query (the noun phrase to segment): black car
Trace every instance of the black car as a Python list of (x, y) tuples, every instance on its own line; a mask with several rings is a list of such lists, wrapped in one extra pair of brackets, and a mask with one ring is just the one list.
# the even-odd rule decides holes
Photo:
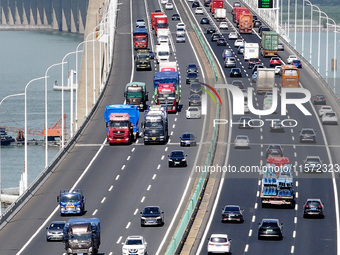
[(315, 143), (316, 141), (316, 136), (315, 131), (311, 128), (303, 128), (300, 132), (300, 143), (305, 142), (311, 142)]
[(233, 7), (241, 7), (241, 3), (237, 1), (238, 2), (234, 2), (233, 4)]
[(215, 27), (211, 27), (213, 26), (209, 27), (208, 26), (207, 33), (207, 34), (211, 34), (216, 33), (216, 31)]
[(217, 46), (226, 46), (227, 44), (226, 40), (224, 39), (226, 38), (221, 37), (219, 38), (218, 38), (217, 42)]
[(316, 95), (314, 96), (313, 96), (312, 100), (314, 105), (326, 105), (326, 97), (323, 95)]
[(266, 150), (266, 158), (269, 158), (267, 157), (272, 156), (283, 157), (283, 150), (281, 146), (281, 145), (276, 144), (272, 144), (268, 146)]
[(180, 138), (180, 146), (196, 146), (197, 144), (195, 135), (191, 133), (183, 133), (181, 137)]
[(239, 54), (243, 54), (244, 52), (244, 46), (242, 45), (238, 47), (237, 52)]
[(322, 199), (311, 198), (313, 199), (308, 198), (310, 199), (307, 199), (303, 206), (304, 212), (303, 216), (304, 218), (309, 217), (319, 217), (324, 218), (324, 206), (321, 200)]
[(201, 106), (201, 96), (197, 94), (191, 94), (188, 99), (189, 101), (189, 106)]
[(152, 225), (158, 225), (163, 226), (164, 224), (164, 212), (162, 212), (159, 206), (148, 206), (144, 208), (142, 212), (140, 212), (141, 216), (141, 225), (142, 227)]
[(282, 229), (283, 224), (278, 222), (280, 221), (277, 219), (264, 219), (259, 223), (258, 234), (258, 238), (259, 240), (263, 238), (264, 237), (273, 238), (277, 238), (280, 240), (284, 239), (283, 238)]
[(201, 17), (200, 24), (210, 24), (209, 19), (205, 17), (203, 17), (202, 19)]
[(198, 1), (194, 1), (192, 4), (192, 8), (195, 8), (200, 6), (200, 5)]
[(169, 156), (168, 154), (168, 163), (169, 167), (181, 166), (186, 167), (187, 167), (187, 163), (186, 159), (187, 157), (182, 150), (174, 150), (172, 151), (171, 152)]
[(286, 131), (284, 129), (284, 127), (282, 123), (281, 120), (272, 120), (272, 121), (270, 125), (270, 131), (273, 132), (282, 132)]
[(233, 85), (239, 88), (240, 89), (244, 89), (244, 83), (240, 80), (234, 80), (232, 81), (232, 85)]
[(202, 93), (202, 85), (199, 83), (191, 83), (190, 85), (189, 92), (190, 90), (190, 94), (197, 94), (201, 95)]
[(198, 79), (198, 74), (194, 72), (189, 72), (188, 74), (187, 72), (186, 80), (186, 84), (190, 84), (196, 82), (196, 84), (199, 80)]
[(242, 73), (240, 68), (232, 68), (230, 72), (230, 77), (242, 77)]
[(45, 229), (47, 229), (46, 236), (46, 240), (47, 242), (52, 241), (63, 241), (63, 229), (66, 223), (65, 221), (54, 221)]
[(195, 72), (193, 73), (198, 73), (198, 68), (196, 64), (188, 64), (188, 66), (186, 68), (186, 72), (188, 73)]
[(262, 32), (266, 31), (270, 31), (270, 28), (262, 25), (261, 27), (260, 25), (258, 32), (262, 38)]
[(322, 165), (322, 161), (319, 156), (307, 156), (305, 160), (304, 161), (303, 166), (304, 172), (309, 173), (322, 173), (323, 171)]
[(215, 33), (211, 35), (211, 41), (218, 41), (219, 38), (222, 38), (222, 35), (218, 33)]
[(256, 64), (260, 64), (261, 63), (260, 59), (256, 58), (250, 58), (248, 62), (248, 69), (249, 69), (253, 68)]
[(253, 75), (254, 73), (255, 72), (256, 72), (258, 68), (264, 68), (266, 67), (262, 64), (256, 64), (253, 66), (252, 73)]
[(240, 223), (244, 222), (243, 215), (243, 209), (239, 208), (241, 207), (237, 205), (227, 205), (223, 208), (222, 209), (222, 215), (221, 220), (222, 222), (233, 221), (240, 222)]
[(238, 122), (238, 128), (250, 129), (254, 128), (252, 126), (252, 118), (248, 116), (244, 116), (240, 118)]
[(153, 51), (149, 49), (148, 48), (149, 52), (150, 59), (154, 59), (155, 55)]
[(172, 13), (172, 19), (173, 21), (177, 21), (180, 20), (180, 15), (178, 13), (174, 13), (173, 15)]
[(256, 28), (260, 27), (262, 24), (263, 23), (259, 20), (255, 20), (253, 23), (253, 27)]

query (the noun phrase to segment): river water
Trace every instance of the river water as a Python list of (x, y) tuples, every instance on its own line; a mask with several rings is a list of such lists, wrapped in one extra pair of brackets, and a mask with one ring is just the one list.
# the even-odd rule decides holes
[[(67, 53), (75, 51), (78, 44), (83, 41), (83, 35), (67, 33), (56, 31), (0, 31), (0, 54), (1, 58), (0, 65), (0, 101), (6, 96), (19, 93), (24, 93), (26, 84), (33, 79), (44, 76), (46, 71), (50, 66), (61, 62), (63, 58)], [(1, 179), (2, 188), (18, 187), (21, 174), (24, 172), (24, 146), (12, 145), (1, 147), (0, 155)], [(27, 128), (33, 130), (42, 132), (45, 127), (45, 79), (30, 83), (27, 88)], [(4, 126), (24, 129), (25, 125), (25, 96), (8, 97), (0, 106), (0, 126)], [(47, 97), (48, 105), (48, 126), (53, 126), (61, 117), (62, 99), (60, 91), (53, 91), (53, 85), (56, 81), (61, 85), (61, 64), (50, 69), (47, 80), (48, 93)], [(29, 145), (27, 152), (27, 161), (28, 181), (29, 185), (45, 167), (45, 147), (40, 145)], [(64, 65), (64, 82), (66, 85), (68, 71), (75, 68), (75, 53), (66, 59), (68, 63)], [(69, 115), (70, 97), (70, 92), (64, 92), (64, 107), (65, 113)], [(59, 151), (59, 147), (48, 147), (48, 158), (50, 162)], [(44, 137), (40, 135), (28, 135), (28, 139), (42, 140)], [(16, 133), (7, 132), (10, 136), (16, 137)], [(68, 124), (68, 117), (65, 122)]]

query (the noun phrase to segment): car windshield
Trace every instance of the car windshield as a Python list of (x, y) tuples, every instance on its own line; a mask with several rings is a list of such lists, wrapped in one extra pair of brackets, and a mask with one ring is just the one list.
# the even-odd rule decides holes
[(315, 133), (311, 130), (303, 130), (302, 133), (305, 134), (313, 134)]
[(188, 73), (187, 77), (188, 75), (188, 78), (197, 78), (198, 75), (195, 73)]
[(91, 240), (91, 235), (92, 237), (91, 233), (84, 233), (80, 234), (71, 234), (70, 237), (70, 241), (76, 243), (78, 243), (80, 241), (86, 241)]
[(159, 51), (158, 54), (160, 56), (168, 56), (169, 54), (169, 52), (167, 51)]
[(126, 245), (142, 245), (143, 244), (141, 239), (131, 239), (126, 241)]
[(239, 136), (235, 139), (240, 140), (246, 140), (249, 139), (245, 136)]
[(145, 124), (145, 128), (151, 128), (155, 129), (153, 128), (158, 128), (162, 129), (163, 127), (163, 122), (161, 121), (156, 122), (152, 121), (153, 122), (149, 121), (146, 121)]
[(143, 213), (146, 214), (159, 214), (160, 212), (158, 207), (148, 207), (146, 208), (145, 208)]
[(166, 98), (170, 99), (170, 98), (174, 99), (175, 97), (175, 93), (173, 92), (159, 92), (158, 95), (159, 100), (161, 98)]
[(184, 155), (182, 151), (173, 151), (175, 152), (171, 152), (171, 156), (174, 157), (183, 157)]
[(62, 230), (64, 228), (65, 224), (66, 223), (51, 223), (50, 227), (49, 225), (49, 230)]
[[(227, 212), (239, 212), (239, 208), (234, 206), (226, 206), (224, 211)], [(247, 137), (242, 137), (245, 138)], [(239, 138), (241, 138), (240, 136)]]
[(60, 201), (63, 203), (75, 203), (80, 202), (80, 198), (78, 194), (70, 194), (66, 195), (62, 195)]
[(214, 237), (210, 239), (211, 242), (220, 243), (225, 243), (229, 241), (225, 238), (221, 237)]
[(198, 108), (190, 108), (187, 110), (192, 111), (198, 111)]
[(324, 115), (328, 117), (332, 117), (336, 116), (335, 113), (329, 112)]

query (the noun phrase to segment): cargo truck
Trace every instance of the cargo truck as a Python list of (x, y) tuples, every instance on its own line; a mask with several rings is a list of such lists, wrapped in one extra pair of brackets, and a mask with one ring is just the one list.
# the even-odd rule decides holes
[(256, 88), (257, 94), (261, 94), (267, 92), (271, 92), (275, 85), (275, 69), (271, 68), (258, 68), (257, 71)]
[(164, 107), (160, 105), (151, 105), (153, 106), (149, 106), (148, 110), (144, 112), (144, 121), (142, 125), (143, 126), (144, 144), (156, 143), (165, 144), (167, 140), (168, 136), (168, 115), (166, 107)]
[(145, 69), (148, 70), (152, 70), (151, 59), (150, 55), (149, 50), (145, 49), (141, 49), (137, 50), (137, 53), (135, 57), (135, 63), (136, 69), (137, 71)]
[(156, 45), (156, 62), (158, 63), (166, 61), (166, 62), (169, 61), (170, 55), (170, 48), (168, 44), (159, 44), (161, 45)]
[(226, 9), (222, 8), (217, 8), (216, 10), (215, 8), (214, 18), (218, 21), (225, 21), (226, 19)]
[(159, 16), (155, 16), (155, 32), (156, 36), (158, 32), (158, 29), (164, 29), (168, 28), (168, 19), (166, 15), (163, 15)]
[(233, 10), (233, 20), (236, 24), (238, 26), (239, 19), (241, 14), (251, 13), (249, 12), (251, 11), (247, 8), (243, 7), (235, 7)]
[(134, 82), (126, 84), (124, 93), (125, 101), (126, 99), (126, 104), (132, 105), (136, 105), (139, 110), (143, 110), (146, 109), (146, 103), (148, 100), (148, 93), (146, 90), (146, 84), (142, 82)]
[(165, 106), (169, 112), (177, 112), (178, 106), (180, 99), (179, 73), (176, 71), (162, 71), (164, 72), (159, 72), (154, 75), (154, 100), (156, 104)]
[(257, 43), (247, 43), (247, 41), (244, 45), (244, 51), (243, 56), (244, 54), (244, 60), (248, 61), (249, 59), (254, 58), (259, 58), (259, 44)]
[(106, 106), (104, 113), (104, 119), (106, 123), (107, 140), (111, 146), (117, 143), (130, 143), (137, 139), (139, 131), (138, 123), (139, 119), (139, 108), (135, 105), (122, 105), (116, 104), (118, 105), (110, 105)]
[(63, 189), (65, 190), (60, 190), (60, 194), (61, 195), (57, 196), (57, 201), (59, 205), (60, 215), (67, 215), (76, 214), (81, 215), (85, 213), (85, 198), (81, 189), (75, 189), (71, 190), (67, 189)]
[(158, 16), (162, 16), (165, 14), (162, 12), (152, 12), (151, 15), (151, 26), (153, 30), (155, 29), (156, 25), (156, 21), (155, 17)]
[(159, 72), (166, 71), (177, 71), (177, 62), (175, 61), (163, 61), (165, 62), (160, 62), (159, 65)]
[(133, 35), (134, 48), (135, 50), (140, 49), (147, 49), (148, 47), (148, 32), (146, 28), (136, 28), (135, 30), (134, 28)]
[(65, 225), (63, 231), (63, 241), (65, 245), (65, 249), (67, 254), (85, 254), (92, 255), (97, 254), (101, 243), (101, 236), (100, 238), (101, 231), (100, 220), (97, 218), (77, 218), (75, 219), (70, 219)]
[(239, 33), (252, 33), (253, 23), (253, 15), (250, 13), (241, 12), (240, 16), (238, 21)]
[(224, 8), (224, 0), (212, 0), (210, 3), (210, 12), (214, 14), (216, 9), (220, 8)]
[(276, 32), (272, 31), (263, 31), (262, 34), (261, 42), (260, 43), (261, 47), (260, 51), (262, 56), (267, 57), (278, 56), (278, 35)]

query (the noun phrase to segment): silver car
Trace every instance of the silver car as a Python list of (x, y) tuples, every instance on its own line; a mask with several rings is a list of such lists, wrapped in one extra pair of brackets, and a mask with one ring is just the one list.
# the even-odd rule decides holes
[(233, 57), (227, 57), (224, 62), (225, 68), (229, 68), (236, 67), (236, 59)]
[(192, 107), (190, 105), (186, 111), (186, 118), (189, 119), (197, 119), (201, 118), (201, 112), (199, 108), (197, 107)]
[(250, 141), (248, 136), (244, 135), (237, 135), (234, 141), (234, 148), (249, 148), (250, 146)]
[(235, 41), (238, 37), (238, 34), (235, 32), (230, 32), (228, 36), (229, 39), (234, 39)]
[(55, 240), (56, 241), (62, 241), (63, 239), (63, 229), (66, 223), (65, 221), (54, 221), (45, 229), (47, 229), (46, 236), (46, 240), (47, 242)]

